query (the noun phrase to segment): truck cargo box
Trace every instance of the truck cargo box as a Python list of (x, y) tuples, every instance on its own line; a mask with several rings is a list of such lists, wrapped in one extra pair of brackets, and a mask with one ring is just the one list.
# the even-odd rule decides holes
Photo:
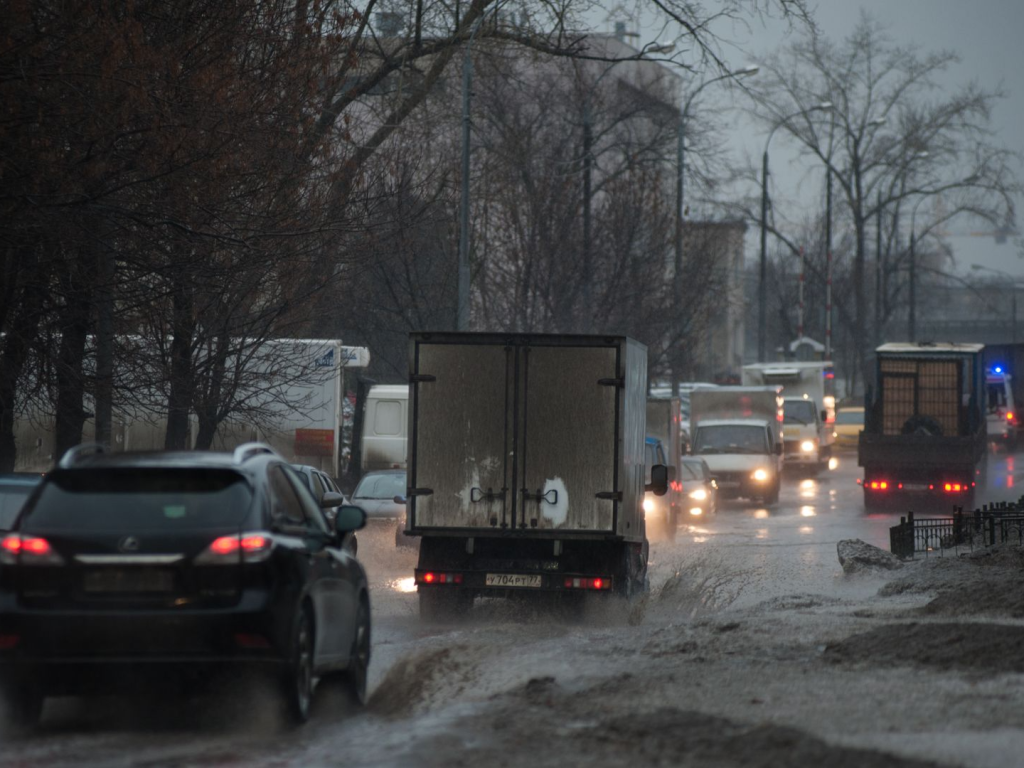
[(510, 535), (541, 538), (615, 538), (625, 541), (643, 541), (644, 451), (646, 403), (646, 346), (622, 336), (557, 336), (533, 334), (413, 333), (410, 338), (409, 478), (407, 529), (410, 534), (465, 536)]

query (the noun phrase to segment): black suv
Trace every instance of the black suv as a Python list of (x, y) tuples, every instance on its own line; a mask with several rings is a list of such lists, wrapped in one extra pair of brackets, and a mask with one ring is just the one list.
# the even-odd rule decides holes
[(342, 505), (341, 494), (326, 493), (319, 504), (286, 460), (263, 444), (245, 444), (231, 453), (175, 452), (105, 454), (97, 445), (72, 448), (42, 483), (0, 541), (0, 688), (10, 720), (25, 726), (38, 721), (44, 696), (107, 692), (113, 685), (136, 682), (150, 674), (171, 672), (174, 679), (204, 681), (211, 673), (255, 668), (271, 675), (294, 722), (307, 720), (317, 679), (337, 672), (354, 702), (364, 702), (370, 651), (370, 616), (367, 580), (363, 567), (342, 544), (345, 535), (365, 525), (365, 514), (357, 507), (341, 506), (332, 529), (320, 508)]

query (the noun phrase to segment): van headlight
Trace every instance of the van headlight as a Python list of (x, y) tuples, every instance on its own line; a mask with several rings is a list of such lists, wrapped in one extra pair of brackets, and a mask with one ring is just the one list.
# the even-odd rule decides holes
[(693, 491), (689, 494), (689, 498), (694, 499), (692, 500), (702, 501), (706, 499), (708, 495), (706, 489), (700, 488)]
[(768, 479), (768, 472), (762, 468), (758, 468), (753, 472), (751, 476), (754, 481), (759, 482), (766, 482)]
[(801, 442), (800, 447), (801, 451), (809, 453), (814, 451), (816, 447), (814, 441), (810, 440), (805, 440)]
[(644, 511), (647, 513), (653, 512), (655, 508), (655, 503), (653, 499), (649, 498), (644, 498), (642, 505)]

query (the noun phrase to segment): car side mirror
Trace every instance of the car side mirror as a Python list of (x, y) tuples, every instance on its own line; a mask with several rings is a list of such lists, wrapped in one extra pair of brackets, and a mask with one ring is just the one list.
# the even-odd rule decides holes
[(320, 501), (320, 507), (324, 509), (338, 507), (344, 504), (344, 498), (342, 494), (337, 492), (329, 491), (324, 493), (324, 494)]
[(668, 467), (661, 464), (655, 464), (651, 470), (651, 483), (645, 485), (645, 491), (652, 492), (657, 496), (662, 496), (666, 494), (668, 489), (669, 477)]
[(393, 501), (395, 504), (404, 505), (407, 503), (406, 497), (399, 495), (393, 496)]
[(365, 526), (367, 517), (365, 512), (361, 507), (347, 504), (342, 504), (338, 510), (334, 520), (335, 530), (340, 536), (361, 529)]

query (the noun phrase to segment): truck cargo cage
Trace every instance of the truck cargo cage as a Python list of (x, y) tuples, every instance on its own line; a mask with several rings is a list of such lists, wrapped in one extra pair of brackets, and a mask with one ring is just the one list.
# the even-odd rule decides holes
[(890, 551), (902, 559), (912, 559), (920, 552), (926, 557), (933, 555), (943, 556), (949, 552), (955, 555), (997, 545), (1018, 546), (1024, 547), (1024, 495), (1016, 502), (999, 502), (969, 512), (957, 507), (951, 517), (927, 518), (915, 518), (913, 511), (900, 518), (900, 524), (890, 528)]

